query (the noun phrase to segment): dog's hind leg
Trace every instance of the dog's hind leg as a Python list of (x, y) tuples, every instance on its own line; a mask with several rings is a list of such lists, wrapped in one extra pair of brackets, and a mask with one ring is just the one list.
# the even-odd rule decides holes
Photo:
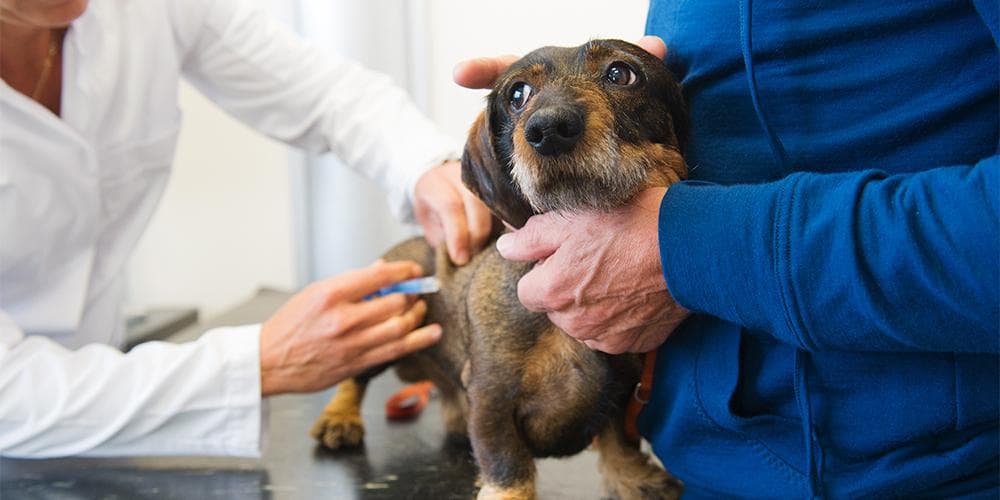
[(599, 454), (599, 467), (603, 480), (606, 497), (621, 500), (645, 499), (670, 500), (679, 498), (683, 490), (681, 483), (662, 468), (652, 462), (650, 457), (641, 451), (638, 443), (631, 443), (625, 437), (623, 420), (619, 417), (612, 421), (598, 437), (596, 443)]
[(364, 427), (361, 415), (361, 405), (367, 384), (367, 379), (362, 379), (349, 378), (338, 384), (335, 393), (311, 428), (310, 435), (319, 441), (325, 447), (333, 450), (361, 445), (364, 435)]
[(447, 441), (450, 445), (466, 447), (470, 446), (467, 418), (468, 412), (468, 402), (464, 391), (451, 387), (444, 386), (439, 388), (441, 399), (441, 412)]
[(469, 432), (474, 454), (480, 469), (480, 480), (481, 488), (477, 496), (478, 500), (527, 500), (535, 498), (535, 476), (536, 472), (533, 455), (525, 442), (521, 439), (516, 426), (510, 400), (495, 387), (483, 386), (474, 383), (469, 388), (470, 393)]

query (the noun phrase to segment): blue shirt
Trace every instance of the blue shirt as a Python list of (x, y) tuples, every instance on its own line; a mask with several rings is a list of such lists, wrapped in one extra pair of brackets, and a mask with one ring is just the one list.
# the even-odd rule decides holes
[(691, 112), (692, 135), (685, 152), (692, 179), (670, 187), (661, 205), (660, 244), (665, 281), (676, 300), (696, 313), (659, 349), (653, 399), (640, 416), (640, 427), (667, 468), (685, 482), (689, 496), (909, 496), (917, 492), (950, 496), (997, 491), (1000, 405), (1000, 215), (998, 9), (996, 1), (848, 2), (651, 1), (646, 32), (663, 37), (669, 48), (667, 63), (681, 79)]

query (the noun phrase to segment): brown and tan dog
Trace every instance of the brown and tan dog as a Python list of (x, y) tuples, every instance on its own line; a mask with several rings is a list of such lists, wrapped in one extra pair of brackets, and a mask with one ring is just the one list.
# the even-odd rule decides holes
[[(610, 355), (592, 351), (552, 325), (544, 315), (527, 311), (517, 300), (517, 282), (531, 266), (503, 260), (491, 244), (466, 266), (454, 268), (443, 251), (436, 253), (420, 238), (396, 246), (385, 256), (387, 260), (413, 259), (440, 278), (442, 291), (427, 297), (427, 322), (440, 322), (446, 335), (438, 345), (396, 362), (397, 371), (404, 380), (432, 379), (441, 394), (446, 431), (469, 437), (481, 474), (480, 498), (534, 498), (535, 457), (572, 455), (586, 448), (596, 437), (606, 494), (613, 498), (676, 498), (681, 486), (624, 437), (624, 409), (638, 380), (641, 362), (637, 355)], [(596, 40), (575, 48), (546, 47), (532, 52), (511, 66), (497, 81), (484, 111), (473, 125), (462, 161), (463, 180), (504, 222), (520, 228), (532, 214), (553, 210), (608, 209), (625, 203), (644, 188), (669, 185), (687, 174), (679, 149), (685, 137), (687, 118), (678, 83), (659, 60), (637, 46), (616, 40)], [(375, 372), (343, 382), (311, 432), (328, 448), (358, 445), (364, 435), (359, 408), (366, 384)]]

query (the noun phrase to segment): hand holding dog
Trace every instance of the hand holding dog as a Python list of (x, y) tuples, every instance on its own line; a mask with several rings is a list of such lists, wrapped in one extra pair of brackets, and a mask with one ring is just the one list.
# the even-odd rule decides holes
[(587, 211), (570, 214), (552, 212), (532, 217), (521, 230), (503, 235), (497, 243), (498, 251), (507, 259), (522, 261), (540, 261), (518, 284), (518, 298), (530, 310), (547, 313), (550, 320), (564, 331), (591, 348), (612, 354), (649, 351), (658, 347), (690, 313), (673, 301), (663, 280), (657, 244), (659, 202), (666, 191), (662, 187), (642, 191), (631, 204), (612, 212)]
[(481, 249), (490, 233), (493, 220), (488, 208), (462, 184), (460, 173), (460, 161), (448, 161), (422, 175), (416, 184), (413, 201), (415, 217), (424, 230), (426, 240), (434, 247), (445, 244), (452, 262), (458, 265), (465, 265), (474, 253)]
[(261, 390), (263, 396), (292, 392), (307, 392), (323, 389), (372, 367), (432, 345), (441, 337), (440, 325), (430, 325), (414, 330), (424, 318), (426, 303), (401, 294), (393, 294), (365, 301), (361, 299), (387, 285), (423, 275), (420, 266), (411, 262), (377, 262), (371, 266), (312, 284), (293, 297), (263, 325), (260, 336)]

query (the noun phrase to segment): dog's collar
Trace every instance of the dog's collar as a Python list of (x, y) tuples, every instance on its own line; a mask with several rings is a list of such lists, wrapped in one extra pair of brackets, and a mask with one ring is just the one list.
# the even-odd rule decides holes
[(637, 421), (639, 414), (643, 408), (649, 401), (651, 396), (656, 356), (656, 350), (654, 349), (644, 354), (642, 373), (626, 408), (624, 427), (626, 439), (633, 443), (639, 443), (641, 437), (638, 430)]

